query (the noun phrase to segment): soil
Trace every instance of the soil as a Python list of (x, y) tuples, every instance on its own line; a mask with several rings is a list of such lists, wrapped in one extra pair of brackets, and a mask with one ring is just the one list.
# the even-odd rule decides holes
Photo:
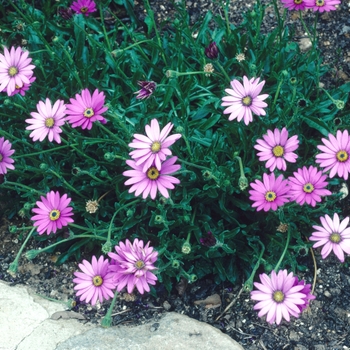
[[(305, 279), (308, 283), (313, 283), (314, 269), (317, 271), (314, 294), (317, 300), (312, 301), (309, 308), (297, 319), (293, 319), (290, 323), (283, 321), (280, 326), (270, 325), (258, 317), (248, 292), (240, 293), (242, 286), (227, 284), (216, 285), (210, 277), (192, 284), (187, 284), (183, 280), (169, 295), (161, 283), (156, 285), (157, 296), (121, 293), (113, 312), (113, 324), (135, 325), (147, 322), (156, 322), (162, 314), (168, 311), (176, 311), (212, 325), (236, 340), (247, 350), (263, 349), (324, 350), (343, 350), (350, 349), (350, 280), (349, 257), (343, 265), (333, 256), (322, 260), (318, 249), (315, 253), (317, 266), (315, 267), (310, 254), (306, 256), (301, 263), (308, 268), (303, 272), (298, 272), (298, 276)], [(59, 266), (55, 264), (58, 254), (40, 254), (32, 261), (27, 260), (23, 254), (20, 260), (18, 272), (14, 277), (7, 272), (10, 263), (14, 260), (27, 232), (23, 236), (8, 231), (11, 225), (23, 226), (31, 224), (18, 217), (8, 221), (6, 208), (2, 208), (0, 222), (0, 280), (9, 281), (11, 285), (24, 284), (33, 289), (37, 294), (63, 302), (74, 301), (68, 303), (73, 309), (85, 317), (85, 322), (99, 323), (109, 307), (109, 302), (93, 307), (75, 300), (72, 280), (73, 272), (78, 270), (78, 263), (72, 259)], [(320, 47), (325, 61), (332, 65), (334, 73), (329, 77), (331, 85), (337, 86), (349, 80), (350, 72), (350, 31), (345, 27), (350, 27), (350, 9), (344, 0), (337, 10), (320, 16), (319, 28), (320, 36)], [(209, 9), (219, 11), (215, 1), (202, 0), (187, 2), (192, 22), (200, 20), (201, 16)], [(238, 23), (242, 20), (241, 12), (252, 6), (253, 1), (232, 1), (230, 15), (233, 23)], [(174, 7), (162, 1), (150, 1), (151, 5), (160, 20), (171, 17)], [(37, 249), (47, 243), (31, 240), (25, 250)], [(350, 204), (348, 197), (341, 202), (343, 215), (349, 215)], [(266, 16), (265, 29), (272, 28), (275, 24), (274, 16)], [(144, 11), (140, 4), (135, 1), (135, 9), (140, 19), (144, 19)], [(217, 294), (206, 303), (202, 304), (197, 302)], [(290, 23), (297, 26), (297, 21), (290, 15)], [(233, 300), (234, 305), (224, 312)], [(90, 256), (82, 256), (89, 260)]]

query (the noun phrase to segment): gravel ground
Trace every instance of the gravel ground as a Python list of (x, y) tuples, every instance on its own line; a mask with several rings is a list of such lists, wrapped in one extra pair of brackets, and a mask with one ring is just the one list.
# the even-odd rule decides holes
[[(211, 278), (189, 285), (182, 283), (175, 288), (169, 296), (162, 285), (156, 285), (157, 296), (121, 294), (114, 310), (114, 324), (139, 324), (156, 321), (166, 311), (175, 311), (213, 325), (236, 340), (247, 350), (263, 349), (324, 350), (343, 350), (350, 349), (350, 278), (349, 261), (341, 265), (334, 257), (323, 261), (316, 250), (317, 273), (315, 290), (316, 300), (311, 302), (310, 308), (299, 318), (289, 323), (284, 322), (279, 326), (271, 326), (257, 317), (248, 293), (242, 293), (238, 296), (241, 286), (228, 284), (216, 285)], [(31, 286), (38, 294), (62, 301), (74, 299), (72, 279), (72, 274), (77, 268), (77, 262), (71, 260), (60, 266), (55, 265), (56, 255), (42, 254), (32, 261), (21, 258), (17, 276), (12, 276), (7, 273), (10, 264), (14, 259), (21, 243), (15, 234), (9, 233), (8, 229), (11, 224), (22, 225), (21, 219), (17, 218), (11, 223), (6, 218), (6, 210), (2, 209), (3, 216), (0, 223), (0, 279), (16, 284), (25, 284)], [(350, 79), (350, 1), (343, 1), (337, 11), (321, 15), (318, 27), (320, 38), (320, 46), (324, 59), (333, 69), (331, 74), (327, 76), (329, 86), (337, 86)], [(216, 1), (201, 0), (199, 1), (187, 1), (187, 7), (193, 23), (200, 20), (202, 15), (208, 10), (219, 11)], [(76, 301), (74, 309), (84, 315), (87, 322), (98, 323), (106, 312), (108, 303), (94, 307)], [(233, 23), (239, 23), (242, 18), (242, 12), (252, 7), (253, 1), (247, 0), (231, 1), (230, 18)], [(164, 1), (149, 1), (160, 21), (171, 20), (174, 8)], [(310, 255), (302, 262), (308, 269), (302, 273), (298, 273), (299, 277), (304, 277), (308, 283), (313, 283), (313, 272), (315, 268)], [(294, 15), (290, 14), (289, 22), (297, 28), (296, 42), (304, 35)], [(266, 18), (264, 30), (268, 30), (276, 26), (272, 10)], [(342, 203), (343, 215), (350, 215), (350, 203), (347, 197)], [(135, 9), (141, 21), (145, 15), (140, 2), (135, 1)], [(37, 249), (43, 243), (31, 241), (27, 249)], [(222, 313), (232, 300), (237, 300), (223, 315)], [(209, 297), (209, 301), (199, 303)], [(304, 18), (308, 20), (309, 14)]]

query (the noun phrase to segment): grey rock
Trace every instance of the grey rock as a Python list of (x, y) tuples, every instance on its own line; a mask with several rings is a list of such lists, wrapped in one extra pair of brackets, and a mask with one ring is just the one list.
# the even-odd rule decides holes
[(228, 336), (223, 333), (219, 330), (207, 324), (177, 313), (170, 312), (160, 319), (156, 327), (152, 324), (147, 324), (133, 327), (123, 326), (112, 327), (107, 329), (101, 328), (96, 328), (64, 341), (57, 346), (55, 350), (114, 350), (118, 349), (129, 350), (191, 350), (211, 350), (216, 349), (239, 350), (244, 350), (244, 348)]

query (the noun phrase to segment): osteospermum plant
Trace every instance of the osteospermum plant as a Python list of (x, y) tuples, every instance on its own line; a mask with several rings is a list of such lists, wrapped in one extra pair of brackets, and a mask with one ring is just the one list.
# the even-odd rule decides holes
[[(304, 54), (300, 51), (285, 16), (275, 15), (279, 20), (274, 27), (264, 32), (261, 25), (265, 7), (258, 2), (243, 15), (242, 23), (230, 23), (228, 8), (224, 6), (215, 14), (208, 11), (201, 22), (191, 23), (184, 4), (178, 3), (174, 21), (162, 33), (146, 0), (146, 28), (140, 26), (131, 6), (125, 7), (131, 22), (111, 25), (107, 2), (77, 0), (40, 9), (34, 3), (14, 2), (5, 9), (7, 16), (3, 19), (0, 64), (1, 125), (0, 130), (0, 189), (7, 206), (3, 215), (27, 220), (33, 224), (20, 232), (29, 232), (21, 250), (30, 238), (41, 241), (42, 249), (25, 252), (30, 259), (43, 252), (61, 248), (57, 263), (75, 259), (80, 266), (74, 277), (74, 288), (82, 302), (95, 304), (112, 298), (112, 309), (118, 292), (156, 293), (164, 286), (169, 293), (178, 281), (185, 280), (191, 283), (210, 275), (215, 283), (239, 283), (244, 276), (250, 276), (245, 284), (252, 290), (256, 270), (265, 268), (254, 296), (260, 316), (279, 324), (299, 316), (314, 297), (310, 284), (298, 277), (298, 271), (307, 269), (300, 257), (300, 245), (326, 258), (333, 251), (341, 264), (348, 256), (346, 215), (340, 213), (337, 189), (348, 179), (350, 147), (346, 109), (350, 87), (345, 85), (320, 90), (320, 82), (329, 69), (322, 61), (317, 45), (317, 12), (332, 11), (341, 4), (336, 0), (272, 1), (276, 12), (282, 5), (286, 11), (309, 11), (311, 23), (304, 23), (302, 13), (299, 24), (310, 33), (312, 48)], [(10, 270), (15, 271), (19, 261), (17, 257)], [(92, 251), (91, 256), (81, 254)]]

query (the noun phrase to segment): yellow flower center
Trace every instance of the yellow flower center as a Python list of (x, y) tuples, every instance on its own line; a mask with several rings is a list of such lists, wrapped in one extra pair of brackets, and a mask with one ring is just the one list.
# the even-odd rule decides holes
[(242, 101), (243, 105), (246, 106), (250, 106), (252, 103), (252, 98), (249, 96), (247, 96), (243, 98)]
[(265, 199), (269, 202), (273, 202), (276, 198), (276, 193), (272, 191), (268, 191), (265, 195)]
[(155, 153), (159, 152), (161, 148), (161, 143), (158, 141), (156, 141), (152, 143), (151, 148), (152, 152)]
[(81, 13), (86, 13), (88, 11), (88, 7), (85, 6), (80, 8)]
[(282, 157), (284, 153), (284, 148), (282, 146), (278, 145), (274, 147), (272, 151), (275, 156), (278, 157)]
[(49, 128), (52, 128), (54, 125), (54, 118), (50, 117), (46, 119), (45, 122), (45, 126)]
[(339, 233), (335, 232), (333, 232), (330, 236), (329, 238), (331, 242), (335, 243), (339, 243), (341, 241), (341, 237)]
[(3, 159), (3, 156), (0, 152), (0, 163)]
[(151, 180), (156, 180), (159, 176), (160, 175), (158, 169), (155, 167), (150, 167), (147, 172), (147, 177)]
[(274, 301), (278, 303), (284, 302), (283, 301), (284, 299), (284, 295), (282, 291), (276, 291), (275, 293), (274, 291), (273, 297)]
[(134, 265), (136, 269), (141, 270), (145, 265), (145, 264), (142, 260), (138, 260)]
[(325, 2), (324, 0), (316, 0), (316, 6), (320, 6), (318, 7), (324, 6)]
[(306, 183), (308, 184), (305, 184), (303, 188), (304, 192), (309, 193), (313, 192), (314, 190), (314, 186), (310, 183)]
[(60, 211), (58, 210), (53, 209), (55, 210), (51, 210), (49, 216), (49, 217), (51, 221), (55, 221), (59, 219), (60, 217)]
[(85, 109), (85, 110), (83, 115), (88, 118), (92, 118), (90, 117), (94, 116), (94, 112), (92, 108), (89, 108)]
[(338, 151), (336, 155), (336, 159), (337, 157), (338, 161), (343, 162), (347, 161), (347, 160), (349, 156), (347, 152), (345, 151), (341, 151), (343, 150), (339, 151)]
[(297, 5), (302, 3), (304, 1), (302, 0), (294, 0), (294, 3), (297, 4)]
[(97, 275), (98, 276), (94, 276), (92, 280), (94, 285), (95, 286), (97, 287), (102, 285), (103, 284), (103, 280), (101, 276)]
[(9, 68), (8, 73), (11, 77), (15, 76), (18, 72), (17, 68), (13, 66)]

